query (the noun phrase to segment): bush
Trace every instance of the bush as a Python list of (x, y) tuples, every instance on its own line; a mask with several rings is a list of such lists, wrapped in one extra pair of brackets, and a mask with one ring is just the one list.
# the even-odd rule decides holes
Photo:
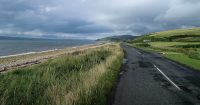
[(196, 51), (189, 51), (187, 55), (191, 58), (193, 59), (197, 59), (200, 60), (200, 53)]
[(150, 47), (150, 44), (146, 43), (139, 43), (141, 44), (136, 44), (136, 46), (141, 47)]
[(182, 48), (200, 48), (200, 44), (186, 44), (188, 45), (183, 45)]
[[(184, 39), (188, 38), (191, 38), (196, 39), (194, 38), (199, 38), (200, 36), (196, 35), (192, 35), (188, 34), (190, 35), (177, 35), (168, 37), (169, 40), (172, 41), (176, 41), (176, 40), (186, 38)], [(187, 41), (186, 39), (185, 41)], [(180, 40), (180, 41), (181, 41), (182, 40)], [(189, 41), (189, 40), (188, 39), (188, 41)]]

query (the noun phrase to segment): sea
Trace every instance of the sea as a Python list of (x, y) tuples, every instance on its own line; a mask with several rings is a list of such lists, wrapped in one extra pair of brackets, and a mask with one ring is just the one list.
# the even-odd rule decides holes
[(83, 45), (92, 44), (96, 43), (96, 41), (90, 40), (84, 40), (66, 39), (19, 39), (15, 38), (17, 39), (0, 39), (0, 58), (8, 56), (17, 55), (29, 53), (39, 52), (43, 51), (54, 50), (61, 49), (69, 47), (73, 47)]

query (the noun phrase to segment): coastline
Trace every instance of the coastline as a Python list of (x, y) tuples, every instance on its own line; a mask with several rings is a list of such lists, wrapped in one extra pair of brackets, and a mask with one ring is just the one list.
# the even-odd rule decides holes
[(86, 46), (91, 45), (98, 44), (100, 43), (94, 43), (92, 44), (87, 44), (81, 45), (71, 46), (63, 48), (58, 48), (46, 50), (36, 51), (24, 52), (15, 54), (7, 55), (0, 56), (0, 59), (3, 58), (13, 57), (18, 56), (32, 54), (39, 53), (48, 52), (60, 50), (68, 48), (74, 48), (82, 46)]
[(105, 45), (109, 43), (95, 43), (93, 44), (89, 44), (76, 46), (64, 48), (62, 49), (55, 49), (42, 51), (36, 52), (30, 52), (18, 54), (11, 55), (5, 56), (0, 56), (0, 73), (10, 71), (10, 70), (18, 68), (23, 67), (31, 66), (32, 65), (41, 63), (48, 60), (48, 59), (57, 57), (61, 55), (68, 54), (72, 54), (77, 52), (78, 51), (83, 51), (88, 49), (100, 47)]

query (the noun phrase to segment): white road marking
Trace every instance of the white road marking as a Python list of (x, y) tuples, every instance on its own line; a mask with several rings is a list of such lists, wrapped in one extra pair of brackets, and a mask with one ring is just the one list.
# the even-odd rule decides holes
[(144, 54), (142, 54), (142, 58), (144, 58)]
[(178, 86), (169, 78), (159, 69), (155, 64), (154, 66), (166, 79), (179, 90), (181, 90), (179, 86)]
[(141, 55), (141, 53), (140, 52), (136, 50), (137, 53)]

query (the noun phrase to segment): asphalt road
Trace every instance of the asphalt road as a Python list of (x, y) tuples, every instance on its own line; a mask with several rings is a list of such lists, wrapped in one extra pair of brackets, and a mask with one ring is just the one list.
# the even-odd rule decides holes
[(115, 91), (114, 99), (112, 103), (114, 105), (200, 105), (200, 73), (196, 71), (190, 69), (181, 65), (166, 59), (160, 56), (159, 54), (146, 52), (130, 47), (122, 43), (122, 47), (125, 53), (125, 57), (124, 62), (122, 70), (120, 74), (121, 75)]

